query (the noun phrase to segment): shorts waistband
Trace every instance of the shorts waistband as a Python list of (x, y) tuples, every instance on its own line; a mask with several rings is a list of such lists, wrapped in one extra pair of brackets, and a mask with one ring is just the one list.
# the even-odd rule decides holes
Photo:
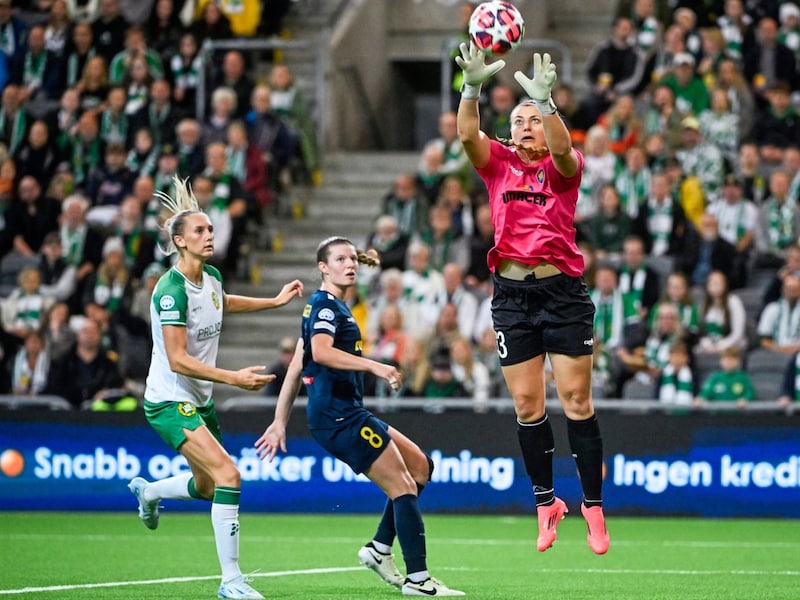
[(498, 275), (510, 280), (523, 281), (532, 279), (539, 280), (563, 274), (556, 266), (546, 262), (541, 262), (536, 265), (530, 265), (516, 261), (507, 259), (503, 259), (500, 263), (498, 271)]

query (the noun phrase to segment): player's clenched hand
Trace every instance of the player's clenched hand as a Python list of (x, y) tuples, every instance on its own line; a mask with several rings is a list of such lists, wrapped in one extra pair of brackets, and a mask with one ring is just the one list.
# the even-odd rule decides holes
[(264, 365), (247, 367), (235, 372), (235, 376), (233, 385), (242, 389), (253, 391), (259, 390), (274, 380), (277, 376), (273, 374), (265, 374), (261, 373), (267, 368)]
[(472, 43), (462, 42), (459, 47), (461, 55), (456, 57), (455, 61), (462, 70), (464, 84), (472, 86), (479, 86), (494, 75), (505, 66), (505, 60), (497, 60), (487, 65), (485, 62), (486, 55), (481, 51)]
[(287, 451), (286, 446), (286, 434), (285, 427), (275, 422), (273, 422), (257, 440), (254, 445), (258, 455), (261, 460), (267, 459), (271, 463), (279, 448), (285, 453)]
[(377, 365), (373, 372), (375, 376), (386, 381), (394, 391), (399, 390), (402, 384), (402, 375), (395, 366), (382, 363), (376, 363)]

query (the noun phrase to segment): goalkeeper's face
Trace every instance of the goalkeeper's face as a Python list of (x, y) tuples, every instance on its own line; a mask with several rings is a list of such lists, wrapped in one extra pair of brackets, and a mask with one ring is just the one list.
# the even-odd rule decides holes
[(511, 138), (514, 145), (526, 151), (530, 157), (547, 153), (547, 148), (544, 131), (542, 115), (533, 102), (525, 101), (513, 110), (511, 116)]

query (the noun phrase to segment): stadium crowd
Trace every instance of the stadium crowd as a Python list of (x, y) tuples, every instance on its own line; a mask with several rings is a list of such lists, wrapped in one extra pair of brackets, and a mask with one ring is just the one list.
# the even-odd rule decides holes
[[(608, 38), (594, 49), (587, 63), (588, 91), (580, 98), (570, 85), (558, 84), (552, 95), (586, 161), (575, 226), (586, 261), (585, 277), (595, 303), (595, 396), (611, 398), (653, 398), (688, 405), (717, 400), (800, 400), (800, 213), (800, 10), (795, 2), (726, 0), (721, 2), (621, 0)], [(1, 143), (6, 147), (0, 169), (3, 352), (1, 392), (32, 393), (71, 389), (76, 381), (60, 381), (54, 373), (79, 372), (91, 386), (69, 395), (76, 408), (105, 389), (125, 398), (125, 381), (144, 377), (149, 293), (168, 263), (158, 251), (154, 190), (166, 190), (173, 175), (191, 176), (194, 193), (216, 226), (217, 264), (228, 278), (242, 275), (241, 247), (253, 241), (247, 225), (265, 218), (286, 170), (311, 179), (320, 166), (310, 120), (287, 65), (274, 64), (268, 85), (255, 82), (249, 58), (234, 50), (212, 58), (207, 115), (195, 114), (199, 49), (207, 36), (249, 35), (221, 3), (160, 0), (132, 26), (115, 0), (99, 0), (97, 7), (58, 0), (12, 10), (7, 0), (0, 0)], [(365, 335), (365, 355), (400, 366), (404, 384), (398, 396), (472, 397), (476, 411), (486, 410), (486, 399), (508, 395), (500, 370), (490, 316), (492, 281), (485, 261), (494, 236), (485, 190), (460, 147), (454, 112), (440, 114), (438, 136), (423, 147), (416, 172), (398, 173), (362, 246), (380, 252), (381, 269), (364, 269), (349, 301)], [(509, 138), (509, 113), (519, 99), (517, 89), (497, 81), (484, 87), (481, 122), (498, 138)], [(367, 392), (383, 398), (395, 394), (379, 381), (368, 381)], [(271, 2), (244, 1), (266, 12)], [(262, 33), (280, 31), (271, 20)]]
[[(137, 3), (114, 0), (42, 0), (19, 2), (0, 0), (0, 294), (2, 298), (0, 393), (59, 395), (77, 408), (91, 404), (97, 409), (135, 407), (138, 400), (130, 395), (144, 379), (150, 354), (149, 301), (154, 284), (170, 263), (160, 249), (158, 191), (172, 194), (173, 177), (190, 178), (197, 200), (215, 223), (216, 245), (212, 262), (229, 280), (249, 276), (245, 255), (253, 244), (269, 244), (263, 233), (288, 185), (301, 178), (311, 183), (318, 169), (314, 129), (301, 92), (294, 84), (290, 68), (270, 53), (204, 52), (206, 39), (277, 35), (292, 0), (245, 0), (241, 2), (173, 0)], [(208, 83), (207, 114), (197, 113), (201, 69)], [(270, 65), (269, 76), (257, 79), (258, 66)]]

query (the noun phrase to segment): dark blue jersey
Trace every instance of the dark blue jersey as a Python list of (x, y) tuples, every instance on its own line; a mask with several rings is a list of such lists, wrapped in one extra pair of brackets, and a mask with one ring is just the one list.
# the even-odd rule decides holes
[(315, 335), (327, 335), (333, 338), (333, 347), (356, 356), (362, 356), (362, 340), (359, 328), (349, 309), (345, 303), (324, 290), (318, 290), (312, 294), (303, 312), (302, 327), (302, 335), (304, 350), (302, 376), (308, 393), (307, 416), (309, 429), (322, 429), (339, 427), (349, 417), (362, 416), (364, 376), (362, 371), (357, 371), (333, 369), (315, 362), (312, 357), (311, 338)]

